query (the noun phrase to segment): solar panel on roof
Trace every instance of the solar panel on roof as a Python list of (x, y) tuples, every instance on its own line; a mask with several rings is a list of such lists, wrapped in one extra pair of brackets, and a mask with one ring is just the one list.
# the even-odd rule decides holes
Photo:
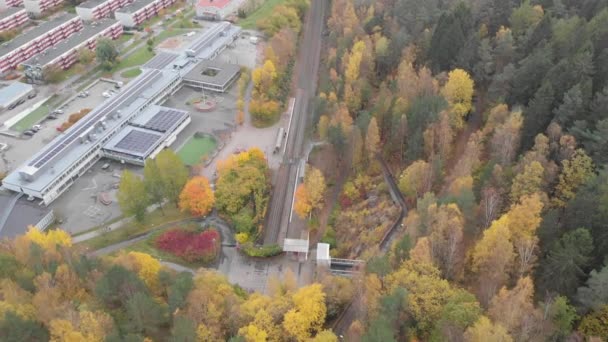
[(184, 112), (176, 110), (170, 109), (164, 109), (160, 111), (144, 124), (143, 123), (142, 127), (161, 132), (166, 132), (174, 126), (186, 116)]
[(124, 150), (130, 152), (134, 152), (140, 154), (142, 154), (149, 150), (159, 140), (160, 136), (155, 134), (136, 130), (132, 130), (115, 145), (115, 148)]
[(150, 83), (155, 81), (160, 78), (162, 73), (157, 70), (152, 70), (133, 81), (129, 86), (118, 94), (113, 98), (103, 103), (102, 106), (87, 115), (74, 126), (70, 129), (57, 141), (46, 149), (45, 152), (30, 161), (27, 165), (40, 168), (63, 150), (102, 118), (108, 114), (129, 105), (135, 101), (146, 88), (148, 88)]

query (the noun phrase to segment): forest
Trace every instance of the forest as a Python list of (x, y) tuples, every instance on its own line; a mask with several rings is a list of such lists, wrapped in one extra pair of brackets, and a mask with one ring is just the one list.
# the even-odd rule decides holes
[[(357, 0), (332, 0), (328, 14), (318, 92), (313, 111), (317, 138), (330, 143), (339, 161), (339, 171), (325, 177), (338, 186), (339, 195), (326, 226), (319, 226), (324, 240), (332, 243), (332, 255), (367, 260), (366, 273), (354, 281), (361, 294), (353, 302), (357, 316), (344, 339), (351, 341), (557, 341), (608, 340), (608, 171), (605, 167), (608, 144), (608, 1), (602, 0)], [(361, 185), (381, 175), (378, 158), (388, 163), (407, 202), (408, 212), (401, 232), (387, 254), (377, 248), (384, 227), (369, 224), (371, 190)]]

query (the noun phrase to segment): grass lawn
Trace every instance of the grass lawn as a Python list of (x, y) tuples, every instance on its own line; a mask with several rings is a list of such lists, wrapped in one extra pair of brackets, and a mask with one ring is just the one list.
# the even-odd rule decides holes
[(206, 136), (200, 137), (192, 136), (182, 147), (178, 152), (178, 154), (182, 159), (186, 165), (194, 165), (199, 163), (203, 157), (208, 155), (216, 148), (217, 144), (216, 140), (210, 136)]
[(256, 24), (258, 20), (269, 16), (273, 11), (275, 7), (285, 2), (285, 0), (266, 0), (261, 6), (249, 15), (244, 19), (238, 21), (237, 25), (241, 26), (244, 29), (256, 29)]
[(30, 128), (39, 121), (47, 115), (48, 115), (51, 110), (50, 103), (55, 99), (57, 95), (54, 95), (39, 107), (31, 112), (26, 116), (12, 126), (11, 129), (17, 131), (22, 132)]
[(120, 46), (121, 46), (128, 41), (134, 37), (134, 35), (132, 34), (122, 34), (115, 42)]
[(91, 250), (95, 250), (126, 240), (128, 240), (139, 235), (153, 230), (158, 226), (165, 223), (181, 220), (191, 217), (188, 213), (182, 212), (173, 205), (171, 204), (166, 204), (164, 209), (165, 213), (164, 216), (160, 210), (156, 210), (146, 215), (146, 219), (143, 223), (131, 222), (122, 227), (81, 243), (82, 245), (87, 247)]
[(166, 29), (164, 30), (158, 35), (154, 38), (155, 42), (155, 46), (158, 45), (168, 38), (169, 38), (181, 35), (179, 34), (184, 34), (189, 32), (191, 30), (185, 29), (181, 29), (169, 28), (171, 29)]
[(141, 74), (142, 72), (143, 71), (139, 68), (134, 68), (129, 70), (128, 70), (121, 73), (121, 76), (125, 78), (132, 78), (137, 76)]
[[(165, 230), (161, 230), (152, 234), (146, 239), (129, 246), (117, 253), (134, 251), (148, 254), (159, 260), (171, 262), (195, 269), (202, 267), (208, 266), (208, 264), (198, 262), (190, 263), (172, 254), (156, 248), (155, 241)], [(175, 228), (179, 228), (194, 229), (202, 232), (203, 230), (198, 224), (187, 224), (183, 226), (175, 226)]]
[(149, 51), (146, 44), (144, 44), (132, 53), (126, 57), (125, 57), (113, 68), (113, 72), (119, 71), (124, 69), (145, 64), (149, 60), (154, 56), (154, 52)]

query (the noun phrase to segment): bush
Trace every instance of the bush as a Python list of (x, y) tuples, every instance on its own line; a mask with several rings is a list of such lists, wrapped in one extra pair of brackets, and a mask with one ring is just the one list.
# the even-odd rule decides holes
[(245, 254), (251, 257), (270, 257), (275, 256), (281, 254), (283, 250), (281, 246), (277, 244), (268, 245), (264, 246), (254, 246), (252, 242), (248, 242), (241, 246), (241, 250)]
[(181, 258), (188, 262), (200, 262), (207, 263), (213, 261), (217, 255), (221, 241), (221, 237), (217, 230), (211, 229), (201, 232), (194, 232), (181, 229), (173, 229), (163, 233), (156, 239), (155, 243), (157, 248)]

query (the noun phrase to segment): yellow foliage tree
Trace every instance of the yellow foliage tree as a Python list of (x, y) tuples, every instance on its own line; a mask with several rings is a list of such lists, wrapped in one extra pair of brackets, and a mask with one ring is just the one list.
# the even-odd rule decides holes
[(511, 342), (513, 341), (512, 337), (508, 334), (507, 330), (499, 324), (495, 324), (490, 321), (487, 317), (481, 316), (475, 324), (467, 329), (464, 335), (465, 342)]
[(404, 194), (412, 199), (415, 199), (420, 197), (431, 189), (432, 183), (432, 172), (430, 164), (423, 160), (418, 160), (413, 163), (404, 170), (399, 179), (399, 188)]
[(516, 175), (512, 183), (510, 196), (512, 202), (516, 202), (523, 196), (539, 192), (542, 186), (544, 170), (543, 166), (538, 161), (534, 161), (527, 165), (526, 165), (523, 172)]
[(326, 185), (324, 177), (321, 171), (314, 167), (310, 166), (307, 171), (305, 176), (304, 183), (312, 209), (321, 209), (323, 202), (323, 196), (326, 190)]
[(70, 235), (64, 231), (59, 229), (42, 232), (35, 227), (30, 226), (27, 233), (25, 235), (30, 241), (35, 243), (39, 245), (46, 250), (54, 250), (58, 246), (66, 247), (70, 247), (72, 244)]
[(531, 270), (536, 260), (536, 252), (538, 240), (536, 232), (542, 220), (541, 213), (543, 206), (540, 195), (536, 193), (529, 196), (523, 196), (518, 203), (512, 206), (508, 213), (509, 221), (509, 228), (511, 232), (513, 243), (516, 249), (519, 263), (518, 268), (519, 275), (523, 275)]
[(312, 342), (338, 342), (338, 338), (337, 337), (332, 331), (328, 330), (323, 330), (315, 336), (312, 340)]
[(268, 94), (272, 98), (275, 93), (276, 89), (275, 81), (276, 81), (278, 75), (274, 63), (270, 60), (266, 60), (262, 67), (255, 68), (252, 72), (252, 80), (253, 82), (255, 95), (258, 96), (261, 94)]
[(247, 326), (240, 328), (238, 332), (240, 336), (242, 336), (246, 342), (266, 342), (268, 337), (265, 331), (252, 324), (247, 325)]
[(50, 328), (51, 342), (79, 342), (86, 341), (85, 337), (78, 331), (74, 329), (70, 321), (62, 319), (55, 319), (50, 322)]
[(283, 326), (287, 333), (299, 341), (305, 341), (309, 339), (311, 335), (319, 331), (324, 323), (326, 314), (325, 295), (320, 284), (313, 284), (298, 290), (292, 297), (295, 307), (287, 312), (284, 317)]
[(443, 94), (450, 105), (452, 114), (451, 121), (453, 126), (458, 129), (463, 126), (463, 118), (472, 108), (472, 98), (474, 90), (474, 83), (473, 81), (467, 72), (461, 69), (455, 69), (448, 74), (448, 80), (443, 89)]
[(158, 273), (161, 268), (160, 262), (156, 259), (148, 254), (139, 252), (130, 252), (127, 254), (123, 254), (116, 259), (116, 262), (124, 267), (137, 273), (147, 286), (154, 291), (158, 290)]
[(593, 177), (593, 162), (582, 149), (577, 149), (570, 160), (564, 160), (562, 172), (559, 177), (559, 182), (556, 188), (556, 194), (553, 203), (559, 207), (564, 207), (568, 201), (574, 198), (577, 189), (586, 182)]
[(513, 265), (515, 255), (513, 249), (513, 245), (511, 241), (511, 233), (509, 229), (509, 216), (505, 214), (499, 219), (493, 222), (489, 228), (483, 232), (483, 236), (479, 242), (474, 246), (472, 254), (471, 270), (477, 275), (478, 279), (477, 284), (480, 300), (484, 304), (488, 304), (491, 299), (499, 288), (506, 284), (509, 278), (508, 274)]
[(304, 184), (299, 184), (296, 190), (295, 197), (294, 209), (296, 213), (299, 217), (303, 219), (307, 218), (310, 213), (312, 209), (311, 201), (310, 196)]
[(365, 145), (369, 160), (372, 160), (379, 149), (380, 138), (380, 134), (377, 122), (374, 116), (370, 121), (365, 139)]

